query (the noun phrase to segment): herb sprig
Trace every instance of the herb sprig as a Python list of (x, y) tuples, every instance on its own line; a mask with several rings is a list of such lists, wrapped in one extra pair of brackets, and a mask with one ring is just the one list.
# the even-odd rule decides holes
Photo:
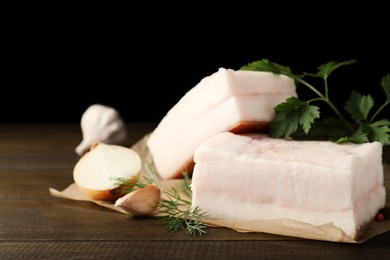
[(204, 214), (199, 207), (191, 208), (191, 202), (192, 192), (190, 188), (190, 180), (188, 176), (187, 172), (183, 172), (184, 180), (182, 187), (183, 191), (188, 197), (188, 199), (183, 198), (178, 191), (174, 187), (164, 192), (167, 194), (167, 199), (162, 199), (158, 207), (157, 212), (161, 213), (164, 215), (161, 219), (165, 226), (168, 231), (179, 232), (177, 231), (185, 230), (188, 235), (193, 235), (193, 236), (197, 234), (201, 235), (206, 232), (206, 226), (203, 221)]
[(148, 164), (150, 176), (144, 176), (131, 186), (129, 186), (126, 179), (118, 179), (117, 184), (122, 187), (129, 187), (121, 191), (124, 193), (128, 193), (135, 190), (143, 188), (152, 183), (156, 184), (166, 196), (162, 198), (156, 210), (157, 215), (161, 215), (160, 220), (165, 226), (166, 230), (174, 232), (184, 231), (189, 235), (195, 236), (196, 234), (201, 235), (206, 232), (206, 226), (203, 220), (205, 213), (199, 207), (191, 208), (192, 191), (190, 186), (191, 180), (187, 171), (182, 172), (183, 178), (180, 193), (176, 188), (172, 187), (166, 190), (163, 189), (159, 176), (152, 165)]
[[(357, 60), (349, 60), (340, 62), (336, 61), (331, 61), (319, 66), (317, 73), (310, 73), (294, 74), (290, 68), (270, 61), (266, 58), (241, 67), (240, 70), (265, 71), (285, 75), (294, 79), (297, 84), (302, 84), (313, 92), (317, 97), (304, 101), (297, 97), (289, 97), (283, 102), (279, 104), (274, 108), (275, 116), (270, 128), (270, 136), (278, 138), (310, 139), (317, 138), (324, 138), (336, 142), (344, 142), (363, 143), (377, 141), (381, 142), (383, 145), (390, 144), (390, 123), (389, 119), (376, 120), (378, 116), (390, 102), (390, 74), (385, 75), (382, 79), (381, 85), (386, 97), (385, 101), (376, 111), (372, 111), (374, 104), (374, 99), (369, 95), (363, 95), (354, 89), (344, 106), (345, 111), (351, 119), (347, 119), (329, 98), (329, 93), (328, 78), (332, 72), (341, 67), (355, 63)], [(328, 117), (320, 120), (320, 108), (312, 104), (319, 101), (324, 103), (329, 106), (337, 117)], [(319, 78), (323, 80), (324, 88), (323, 93), (306, 80), (306, 78)]]

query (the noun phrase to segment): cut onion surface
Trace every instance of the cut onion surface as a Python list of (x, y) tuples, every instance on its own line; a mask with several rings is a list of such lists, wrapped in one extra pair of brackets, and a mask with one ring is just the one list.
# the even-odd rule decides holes
[(126, 194), (123, 190), (131, 188), (138, 179), (142, 165), (142, 160), (138, 153), (130, 148), (122, 146), (109, 144), (99, 143), (100, 142), (93, 144), (90, 151), (83, 155), (74, 167), (73, 176), (75, 182), (81, 190), (94, 200), (114, 200)]

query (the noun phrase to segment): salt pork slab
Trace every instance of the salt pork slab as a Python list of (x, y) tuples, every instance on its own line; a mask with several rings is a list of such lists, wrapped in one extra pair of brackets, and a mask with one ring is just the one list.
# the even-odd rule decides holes
[(202, 79), (196, 86), (191, 89), (170, 109), (151, 134), (147, 142), (147, 146), (152, 156), (156, 170), (163, 179), (172, 179), (180, 176), (183, 170), (192, 171), (194, 151), (203, 141), (223, 131), (231, 131), (237, 133), (248, 131), (255, 131), (267, 128), (274, 117), (274, 107), (289, 97), (296, 96), (296, 89), (293, 79), (283, 75), (278, 75), (268, 72), (245, 71), (220, 68), (217, 72)]
[(340, 144), (324, 141), (297, 141), (271, 138), (265, 135), (241, 135), (225, 132), (217, 135), (207, 140), (196, 150), (194, 158), (195, 164), (191, 185), (193, 193), (192, 207), (198, 206), (202, 211), (207, 213), (208, 219), (253, 220), (290, 219), (318, 226), (323, 224), (332, 223), (352, 239), (356, 238), (364, 228), (367, 223), (371, 221), (379, 210), (384, 207), (386, 198), (385, 193), (382, 159), (382, 145), (378, 142), (359, 144), (346, 143)]

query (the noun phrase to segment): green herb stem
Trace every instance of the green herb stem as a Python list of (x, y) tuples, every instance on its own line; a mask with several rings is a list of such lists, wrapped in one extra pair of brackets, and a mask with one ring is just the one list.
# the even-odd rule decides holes
[(298, 77), (294, 77), (295, 79), (310, 89), (320, 97), (320, 98), (311, 99), (309, 102), (316, 101), (324, 101), (334, 112), (340, 119), (347, 128), (352, 132), (354, 132), (354, 130), (353, 128), (344, 117), (333, 103), (329, 100), (328, 95), (328, 86), (326, 78), (324, 81), (325, 87), (325, 95), (324, 95), (320, 92), (313, 86), (304, 80)]
[(369, 122), (370, 123), (372, 123), (375, 119), (386, 106), (390, 104), (390, 101), (386, 101), (388, 102), (383, 103), (381, 107), (377, 110), (371, 118)]
[[(271, 136), (283, 138), (288, 137), (293, 137), (298, 132), (298, 136), (301, 140), (303, 136), (310, 137), (312, 134), (326, 137), (330, 140), (339, 140), (350, 141), (354, 143), (362, 143), (374, 141), (378, 141), (384, 144), (390, 144), (390, 121), (386, 119), (374, 121), (379, 114), (386, 106), (390, 104), (390, 74), (385, 75), (382, 80), (381, 84), (386, 96), (386, 101), (373, 115), (370, 121), (367, 117), (374, 105), (374, 99), (369, 95), (362, 95), (354, 89), (343, 107), (351, 118), (352, 120), (348, 121), (334, 104), (330, 101), (328, 83), (327, 79), (331, 73), (340, 67), (352, 64), (357, 60), (335, 61), (330, 61), (319, 66), (317, 73), (311, 73), (293, 74), (290, 67), (282, 65), (263, 59), (241, 67), (242, 70), (265, 71), (288, 76), (294, 79), (295, 83), (300, 83), (309, 89), (318, 96), (307, 101), (303, 101), (296, 97), (290, 97), (275, 107), (275, 117), (272, 123), (270, 131)], [(323, 101), (328, 105), (338, 118), (334, 118), (330, 117), (320, 121), (320, 108), (309, 104), (315, 101)], [(323, 79), (324, 88), (323, 93), (305, 80), (305, 76), (313, 78), (319, 78)], [(314, 125), (315, 127), (314, 131), (310, 131)], [(303, 135), (299, 133), (303, 129)]]
[(313, 86), (304, 80), (298, 77), (294, 77), (295, 80), (301, 83), (307, 87), (323, 99), (326, 99), (326, 97)]
[(323, 82), (324, 80), (325, 94), (326, 99), (330, 100), (329, 99), (328, 90), (328, 85), (327, 78), (328, 77), (324, 78)]
[(322, 98), (313, 98), (304, 102), (308, 103), (306, 104), (309, 104), (313, 102), (320, 101), (324, 101), (322, 102), (326, 101)]
[(351, 125), (340, 112), (332, 102), (327, 98), (324, 99), (324, 100), (330, 107), (343, 123), (351, 132), (352, 134), (355, 130), (354, 129)]

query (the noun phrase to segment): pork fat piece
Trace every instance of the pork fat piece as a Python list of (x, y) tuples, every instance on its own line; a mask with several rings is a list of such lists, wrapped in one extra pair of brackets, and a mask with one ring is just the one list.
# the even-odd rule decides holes
[(286, 218), (318, 226), (327, 223), (331, 223), (343, 230), (346, 235), (355, 239), (364, 226), (373, 219), (378, 210), (384, 207), (386, 198), (385, 193), (382, 159), (382, 146), (379, 142), (360, 144), (347, 143), (339, 144), (326, 141), (297, 141), (281, 139), (274, 139), (264, 135), (245, 134), (241, 135), (225, 132), (217, 135), (207, 140), (196, 150), (194, 158), (195, 164), (192, 179), (193, 207), (198, 206), (202, 211), (207, 212), (207, 217), (214, 219), (246, 220), (257, 219), (281, 219)]
[(204, 78), (194, 87), (185, 94), (168, 112), (151, 134), (147, 142), (148, 149), (151, 153), (157, 171), (163, 179), (171, 179), (179, 176), (184, 169), (192, 171), (194, 150), (205, 140), (223, 131), (230, 131), (238, 133), (265, 129), (270, 123), (274, 117), (274, 107), (289, 97), (297, 95), (293, 79), (283, 75), (277, 75), (267, 72), (244, 71), (221, 68), (217, 72)]

